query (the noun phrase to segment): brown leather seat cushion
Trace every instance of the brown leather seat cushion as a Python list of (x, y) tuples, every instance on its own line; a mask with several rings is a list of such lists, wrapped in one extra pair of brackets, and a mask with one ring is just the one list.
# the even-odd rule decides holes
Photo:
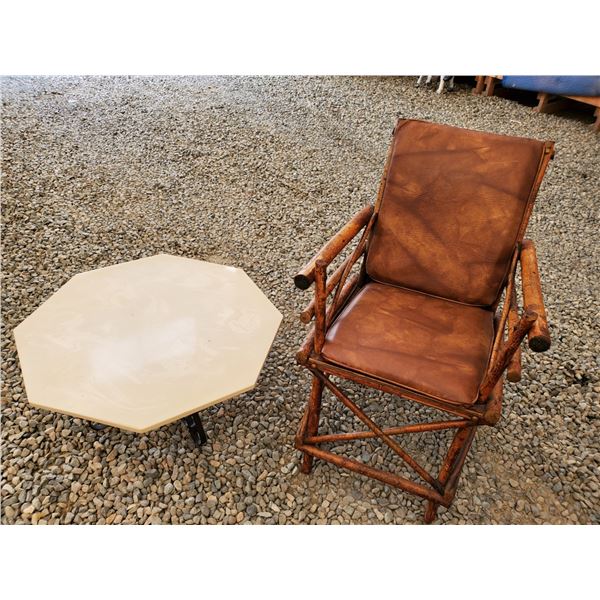
[(474, 404), (489, 359), (493, 338), (493, 313), (486, 309), (466, 305), (379, 283), (369, 283), (349, 302), (328, 331), (322, 353), (326, 360), (436, 398), (458, 404)]
[(536, 140), (497, 135), (418, 121), (399, 121), (393, 141), (393, 150), (377, 222), (375, 226), (367, 260), (367, 272), (375, 280), (474, 305), (489, 306), (495, 302), (500, 293), (517, 240), (522, 238), (530, 210), (530, 195), (544, 150), (544, 144)]

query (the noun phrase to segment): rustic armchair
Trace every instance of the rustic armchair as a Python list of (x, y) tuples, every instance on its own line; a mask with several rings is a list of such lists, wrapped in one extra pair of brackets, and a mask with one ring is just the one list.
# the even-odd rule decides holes
[[(314, 297), (300, 315), (303, 323), (315, 322), (297, 355), (298, 362), (312, 373), (312, 390), (294, 442), (303, 453), (302, 472), (309, 473), (316, 457), (426, 498), (425, 523), (434, 521), (439, 506), (451, 506), (463, 466), (478, 426), (494, 426), (500, 418), (505, 370), (510, 382), (521, 380), (520, 344), (527, 335), (530, 349), (541, 353), (551, 346), (533, 242), (523, 238), (541, 180), (554, 151), (553, 143), (486, 133), (413, 120), (400, 120), (396, 125), (375, 204), (359, 211), (295, 276), (295, 286), (306, 290), (314, 283)], [(382, 429), (341, 389), (338, 381), (345, 379), (443, 411), (449, 416), (445, 419)], [(419, 478), (413, 480), (325, 449), (328, 443), (378, 438), (398, 455)], [(456, 431), (437, 475), (429, 474), (396, 440), (402, 434), (446, 430)], [(362, 432), (319, 433), (321, 398), (325, 387), (368, 428)], [(524, 310), (519, 314), (514, 276), (520, 262)], [(327, 268), (356, 237), (356, 246), (328, 277)]]

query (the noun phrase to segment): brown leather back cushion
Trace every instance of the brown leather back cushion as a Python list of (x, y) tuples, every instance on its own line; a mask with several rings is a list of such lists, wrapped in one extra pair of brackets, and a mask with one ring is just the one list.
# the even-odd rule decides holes
[(516, 242), (522, 239), (528, 216), (530, 194), (544, 150), (544, 143), (531, 139), (503, 136), (417, 121), (399, 121), (394, 137), (392, 154), (378, 218), (374, 229), (367, 260), (367, 271), (374, 280), (424, 292), (433, 295), (469, 304), (485, 306), (492, 305), (500, 293)]

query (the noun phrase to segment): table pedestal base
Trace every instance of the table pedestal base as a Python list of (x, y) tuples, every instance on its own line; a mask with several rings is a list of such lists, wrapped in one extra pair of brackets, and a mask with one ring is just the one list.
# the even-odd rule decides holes
[(200, 417), (199, 413), (195, 413), (184, 418), (184, 420), (187, 426), (191, 436), (196, 445), (201, 446), (207, 443), (207, 436), (203, 427)]

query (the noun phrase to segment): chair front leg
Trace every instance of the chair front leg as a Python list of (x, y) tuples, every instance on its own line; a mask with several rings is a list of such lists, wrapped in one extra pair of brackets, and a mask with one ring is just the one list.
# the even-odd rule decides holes
[[(467, 428), (459, 429), (454, 437), (442, 464), (438, 478), (439, 483), (445, 487), (452, 472), (458, 456), (466, 443), (470, 444), (469, 438), (473, 435), (472, 426)], [(429, 500), (427, 504), (424, 520), (426, 524), (430, 524), (436, 519), (439, 503)]]
[[(323, 383), (318, 377), (313, 376), (311, 391), (308, 406), (308, 411), (306, 431), (306, 437), (314, 436), (318, 433), (318, 429), (321, 407), (321, 401), (323, 389)], [(307, 474), (311, 472), (313, 461), (313, 457), (305, 452), (303, 458), (301, 469), (302, 473)]]

